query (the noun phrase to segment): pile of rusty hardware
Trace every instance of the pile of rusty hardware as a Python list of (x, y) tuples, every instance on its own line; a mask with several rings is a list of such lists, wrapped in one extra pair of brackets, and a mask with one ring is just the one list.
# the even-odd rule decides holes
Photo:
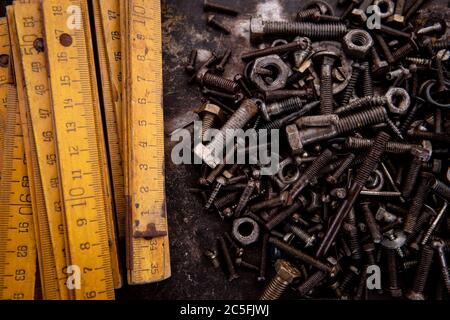
[[(194, 49), (185, 70), (201, 88), (204, 95), (204, 104), (196, 111), (203, 122), (203, 143), (194, 147), (194, 154), (203, 160), (199, 185), (192, 189), (204, 197), (206, 211), (218, 213), (224, 221), (224, 233), (218, 236), (217, 244), (205, 253), (215, 268), (223, 267), (231, 281), (239, 277), (239, 268), (254, 270), (258, 281), (267, 282), (260, 299), (279, 299), (289, 288), (302, 298), (377, 299), (383, 298), (432, 299), (448, 299), (450, 295), (449, 255), (450, 241), (450, 190), (449, 77), (450, 13), (447, 7), (424, 8), (421, 0), (411, 1), (409, 8), (400, 0), (340, 1), (342, 14), (338, 16), (325, 1), (312, 1), (297, 13), (294, 21), (266, 21), (259, 17), (250, 18), (250, 40), (264, 48), (245, 52), (240, 56), (247, 66), (231, 80), (222, 76), (232, 53), (228, 49), (222, 56), (213, 52), (208, 60), (200, 62)], [(262, 164), (233, 164), (228, 153), (222, 159), (214, 152), (231, 142), (225, 132), (230, 129), (280, 129), (279, 164), (273, 174), (263, 174)], [(372, 28), (366, 13), (369, 5), (378, 5), (380, 24)], [(246, 257), (247, 248), (256, 248), (260, 254), (256, 262)], [(208, 3), (208, 9), (223, 10), (232, 9)], [(220, 129), (213, 138), (207, 136), (210, 128)]]

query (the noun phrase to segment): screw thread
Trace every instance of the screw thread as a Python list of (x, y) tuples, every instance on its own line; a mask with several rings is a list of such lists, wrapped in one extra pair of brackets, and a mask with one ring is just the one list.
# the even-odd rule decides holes
[(418, 157), (413, 157), (413, 158), (407, 171), (402, 190), (402, 193), (405, 198), (409, 198), (410, 197), (415, 185), (421, 168), (422, 162)]
[(341, 176), (342, 176), (352, 164), (355, 159), (356, 156), (353, 154), (349, 154), (342, 162), (338, 168), (331, 174), (326, 178), (329, 183), (336, 184)]
[(340, 115), (349, 113), (355, 110), (362, 109), (371, 108), (385, 105), (387, 101), (385, 97), (379, 96), (367, 96), (369, 97), (365, 97), (358, 99), (356, 99), (341, 107), (336, 110), (335, 111), (336, 114)]
[(418, 267), (415, 276), (413, 288), (413, 292), (418, 293), (423, 293), (425, 286), (429, 273), (433, 257), (434, 251), (432, 247), (426, 244), (422, 249), (421, 255)]
[(421, 232), (424, 227), (428, 222), (432, 214), (428, 211), (424, 211), (419, 215), (411, 233), (408, 236), (407, 234), (406, 243), (412, 243), (416, 236)]
[(378, 225), (373, 214), (371, 209), (370, 208), (368, 203), (363, 203), (362, 205), (362, 209), (367, 226), (372, 237), (374, 243), (380, 243), (382, 239), (383, 238)]
[(439, 195), (444, 198), (450, 201), (450, 187), (441, 181), (434, 178), (435, 180), (433, 185), (432, 186), (433, 191), (434, 191)]
[[(360, 138), (352, 137), (348, 137), (345, 142), (345, 148), (352, 150), (368, 149), (373, 145), (373, 140), (369, 139)], [(410, 152), (412, 148), (419, 146), (417, 145), (399, 142), (391, 141), (386, 144), (386, 152), (390, 153), (401, 154)]]
[(290, 231), (302, 241), (306, 243), (310, 243), (312, 240), (313, 239), (311, 235), (308, 234), (308, 233), (297, 226), (292, 225), (291, 227), (290, 225)]
[(354, 114), (340, 119), (336, 127), (338, 134), (342, 134), (353, 130), (362, 128), (371, 125), (381, 123), (385, 121), (387, 116), (385, 109), (382, 107), (377, 107), (372, 109)]
[(407, 57), (405, 60), (408, 62), (421, 66), (426, 66), (430, 65), (431, 60), (430, 59), (415, 57)]
[(389, 273), (388, 277), (389, 279), (389, 283), (390, 289), (399, 289), (398, 282), (397, 259), (396, 255), (396, 251), (391, 249), (387, 249), (386, 252), (387, 258), (387, 262)]
[(349, 287), (352, 282), (355, 278), (355, 273), (350, 270), (345, 274), (345, 275), (339, 287), (339, 289), (343, 292), (345, 292)]
[(223, 185), (221, 183), (217, 183), (208, 200), (205, 206), (205, 209), (209, 209), (213, 203), (217, 196), (220, 190)]
[(344, 228), (348, 235), (349, 239), (349, 246), (352, 254), (351, 256), (353, 260), (360, 261), (362, 257), (360, 242), (358, 231), (356, 223), (356, 219), (355, 214), (353, 210), (351, 210), (348, 214), (346, 218), (347, 222), (348, 223), (344, 225)]
[(322, 115), (327, 115), (333, 113), (333, 87), (331, 75), (331, 65), (327, 64), (323, 64), (321, 71), (321, 80), (320, 78), (321, 85), (320, 90), (321, 100), (320, 111)]
[(380, 159), (386, 148), (386, 145), (390, 138), (389, 134), (384, 132), (380, 132), (375, 139), (373, 144), (365, 160), (359, 169), (355, 178), (354, 183), (364, 186), (370, 175), (375, 169)]
[(286, 290), (289, 284), (288, 282), (283, 280), (280, 276), (275, 276), (271, 281), (264, 291), (260, 298), (260, 300), (275, 300), (279, 299)]
[(235, 211), (235, 216), (238, 217), (240, 216), (243, 210), (247, 205), (255, 189), (256, 185), (255, 181), (250, 180), (252, 181), (249, 181), (241, 196)]
[(363, 71), (363, 92), (364, 96), (374, 96), (374, 91), (372, 78), (370, 66), (368, 61), (366, 61), (362, 63)]
[(320, 10), (317, 8), (311, 8), (309, 9), (303, 10), (298, 12), (297, 15), (297, 21), (303, 21), (308, 19), (312, 17), (316, 14), (319, 13), (320, 15)]
[(394, 61), (395, 62), (399, 60), (415, 50), (414, 46), (410, 43), (408, 43), (399, 48), (395, 51), (392, 54)]
[(215, 116), (212, 114), (205, 114), (202, 120), (202, 137), (203, 141), (205, 141), (207, 132), (209, 129), (213, 128), (213, 127), (215, 120)]
[(240, 192), (232, 192), (234, 193), (230, 193), (218, 199), (214, 202), (214, 206), (219, 210), (226, 207), (234, 202), (239, 198)]
[(432, 44), (432, 48), (435, 50), (439, 50), (446, 49), (450, 48), (450, 38), (445, 38), (447, 39), (442, 39), (444, 40), (437, 41)]
[(303, 103), (301, 98), (299, 97), (291, 97), (293, 98), (288, 98), (288, 99), (273, 103), (273, 104), (269, 105), (268, 110), (270, 115), (275, 115), (292, 113), (297, 111), (303, 107)]
[(403, 122), (400, 127), (400, 132), (405, 133), (409, 128), (414, 121), (418, 112), (422, 105), (418, 103), (416, 103), (408, 112)]
[(353, 93), (360, 75), (361, 71), (361, 70), (354, 65), (353, 68), (351, 77), (345, 90), (343, 96), (341, 104), (342, 107), (346, 106), (349, 102), (353, 95)]
[(412, 233), (417, 222), (417, 219), (420, 213), (426, 198), (428, 195), (430, 189), (429, 180), (427, 177), (422, 176), (421, 178), (414, 197), (411, 200), (411, 204), (407, 215), (405, 219), (404, 231), (408, 233)]
[(442, 133), (427, 132), (419, 131), (409, 131), (408, 134), (410, 137), (425, 140), (429, 140), (442, 143), (450, 144), (450, 135), (449, 135)]
[(299, 292), (300, 296), (304, 296), (306, 295), (319, 285), (326, 277), (326, 273), (322, 271), (317, 271), (309, 277), (301, 284), (298, 286), (297, 291)]
[(305, 22), (295, 22), (273, 21), (264, 21), (263, 33), (267, 35), (290, 35), (305, 36), (310, 38), (319, 39), (330, 39), (342, 37), (347, 31), (347, 26), (342, 23), (325, 23), (321, 24)]
[(203, 82), (206, 86), (214, 87), (231, 93), (235, 93), (236, 92), (238, 88), (238, 84), (236, 82), (210, 73), (208, 73), (204, 75)]

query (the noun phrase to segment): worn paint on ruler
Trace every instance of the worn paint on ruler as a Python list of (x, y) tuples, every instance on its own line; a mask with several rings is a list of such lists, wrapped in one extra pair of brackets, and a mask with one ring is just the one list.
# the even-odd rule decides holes
[[(9, 74), (9, 61), (10, 49), (8, 29), (7, 22), (6, 18), (0, 18), (0, 150), (3, 150), (4, 134), (6, 118), (6, 112), (7, 94), (8, 88), (7, 86)], [(0, 155), (0, 178), (1, 180), (2, 164), (2, 158)]]
[(162, 101), (162, 46), (160, 1), (154, 0), (128, 0), (124, 6), (125, 14), (122, 25), (129, 35), (125, 41), (126, 71), (125, 85), (126, 91), (126, 127), (128, 131), (125, 136), (128, 159), (127, 164), (128, 175), (127, 186), (127, 195), (129, 200), (128, 225), (128, 267), (129, 283), (136, 284), (160, 281), (170, 276), (170, 264), (167, 220), (165, 200), (164, 161), (164, 127)]
[(60, 182), (65, 212), (65, 221), (69, 246), (67, 251), (70, 263), (81, 270), (81, 287), (75, 291), (76, 299), (114, 299), (114, 281), (110, 246), (114, 245), (109, 236), (110, 205), (104, 168), (105, 163), (100, 138), (98, 123), (98, 102), (93, 85), (96, 81), (89, 64), (90, 60), (89, 55), (90, 45), (86, 35), (88, 29), (86, 5), (85, 1), (67, 0), (47, 0), (42, 3), (47, 46), (56, 137), (59, 159)]

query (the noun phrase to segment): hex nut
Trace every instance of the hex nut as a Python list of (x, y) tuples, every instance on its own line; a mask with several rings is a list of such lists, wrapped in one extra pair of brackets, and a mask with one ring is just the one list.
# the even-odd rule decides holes
[[(373, 5), (377, 6), (380, 8), (379, 13), (380, 18), (383, 19), (384, 19), (393, 15), (394, 13), (395, 7), (395, 3), (391, 0), (375, 0), (373, 3)], [(381, 5), (385, 5), (386, 9), (385, 11), (381, 11)]]
[(288, 261), (279, 259), (275, 263), (275, 269), (278, 276), (283, 280), (288, 283), (292, 283), (295, 279), (301, 276), (301, 272), (290, 263)]
[[(233, 221), (232, 233), (234, 238), (240, 243), (245, 246), (255, 243), (259, 239), (260, 230), (259, 225), (252, 219), (247, 217), (243, 217)], [(245, 233), (240, 229), (246, 226), (250, 227), (249, 232), (247, 229)]]
[[(250, 75), (250, 78), (261, 91), (272, 91), (282, 89), (286, 86), (287, 81), (288, 77), (292, 74), (291, 68), (277, 55), (270, 55), (256, 59)], [(276, 77), (272, 83), (268, 84), (258, 72), (258, 70), (265, 69), (267, 68), (272, 69), (276, 69)]]
[(358, 29), (349, 31), (344, 37), (343, 42), (343, 48), (346, 53), (354, 58), (361, 59), (365, 58), (368, 53), (372, 47), (374, 43), (372, 38), (368, 32), (364, 30)]
[(390, 112), (395, 114), (404, 115), (408, 111), (411, 101), (410, 97), (408, 93), (405, 89), (396, 87), (392, 87), (394, 88), (389, 89), (387, 93), (386, 94), (387, 105), (389, 109)]
[(368, 18), (366, 14), (363, 10), (359, 9), (353, 9), (351, 13), (350, 14), (350, 18), (356, 23), (361, 25), (366, 23), (366, 22)]

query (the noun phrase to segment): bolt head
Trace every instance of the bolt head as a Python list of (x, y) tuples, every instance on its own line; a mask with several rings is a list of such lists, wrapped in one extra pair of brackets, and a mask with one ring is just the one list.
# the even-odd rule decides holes
[(366, 14), (363, 10), (359, 9), (353, 9), (351, 13), (350, 14), (350, 19), (354, 21), (356, 23), (361, 25), (365, 24), (368, 18)]
[(375, 75), (380, 75), (386, 72), (389, 68), (389, 63), (386, 61), (380, 61), (380, 63), (372, 66), (372, 73)]
[(214, 104), (210, 103), (207, 103), (203, 105), (198, 109), (194, 111), (194, 112), (200, 115), (200, 117), (204, 116), (206, 114), (212, 114), (219, 118), (222, 122), (224, 119), (224, 114), (221, 108), (218, 106)]
[(418, 293), (413, 291), (411, 291), (406, 294), (406, 298), (410, 300), (425, 300), (424, 295), (422, 293)]
[(303, 150), (303, 146), (300, 135), (297, 125), (293, 124), (286, 127), (286, 132), (288, 140), (288, 142), (292, 150), (293, 154), (300, 154)]
[(314, 53), (313, 60), (316, 61), (318, 63), (329, 65), (335, 65), (336, 62), (340, 61), (340, 57), (336, 52), (332, 51), (322, 50), (324, 51), (320, 51), (315, 54)]
[(390, 16), (388, 20), (390, 22), (398, 26), (403, 26), (405, 23), (405, 17), (403, 15), (397, 14), (393, 14), (395, 15)]
[(263, 21), (261, 17), (251, 17), (250, 20), (250, 38), (251, 42), (258, 42), (262, 40), (264, 35), (264, 25)]
[(277, 275), (285, 281), (289, 283), (292, 283), (295, 279), (300, 277), (301, 276), (301, 272), (290, 263), (288, 261), (279, 259), (275, 263), (275, 268)]

